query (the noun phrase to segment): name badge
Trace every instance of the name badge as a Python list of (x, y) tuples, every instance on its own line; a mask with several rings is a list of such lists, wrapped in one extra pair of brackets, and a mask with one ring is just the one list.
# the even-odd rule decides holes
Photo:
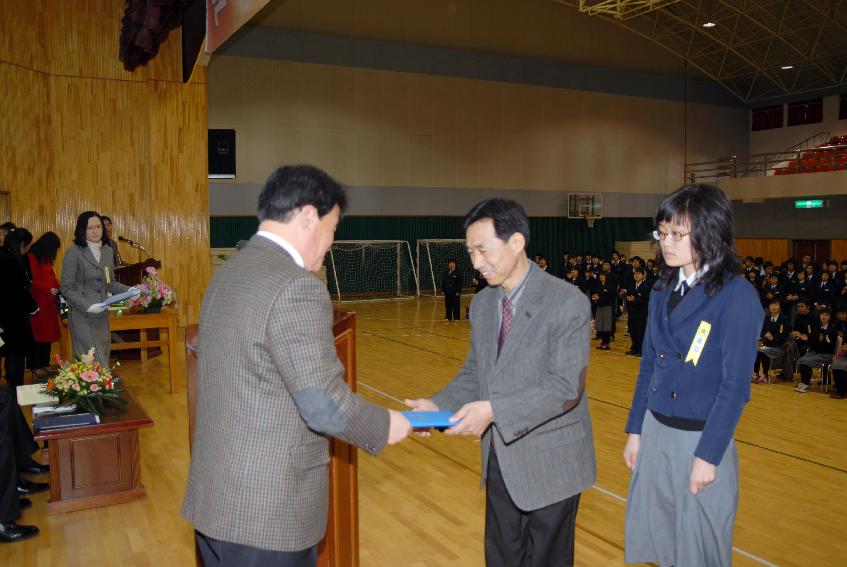
[(704, 348), (711, 330), (711, 324), (705, 321), (701, 321), (690, 347), (685, 360), (686, 363), (691, 362), (696, 366)]
[[(109, 267), (104, 267), (104, 271), (105, 281), (107, 287), (110, 287), (111, 282), (110, 273)], [(108, 289), (107, 292), (107, 296), (111, 296), (112, 294)]]

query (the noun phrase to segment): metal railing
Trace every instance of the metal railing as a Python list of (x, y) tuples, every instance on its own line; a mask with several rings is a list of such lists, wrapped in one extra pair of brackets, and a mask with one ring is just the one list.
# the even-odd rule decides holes
[[(690, 183), (701, 182), (715, 182), (722, 179), (766, 176), (775, 174), (777, 169), (784, 170), (779, 173), (787, 173), (784, 169), (792, 169), (789, 173), (803, 173), (821, 171), (823, 167), (831, 166), (833, 168), (843, 165), (847, 166), (847, 162), (841, 161), (847, 148), (847, 143), (820, 147), (810, 147), (777, 152), (739, 156), (733, 155), (706, 162), (685, 164), (685, 177)], [(813, 157), (817, 152), (823, 159)], [(837, 155), (833, 161), (833, 154)], [(818, 161), (828, 162), (823, 164)], [(793, 160), (794, 165), (790, 165)]]

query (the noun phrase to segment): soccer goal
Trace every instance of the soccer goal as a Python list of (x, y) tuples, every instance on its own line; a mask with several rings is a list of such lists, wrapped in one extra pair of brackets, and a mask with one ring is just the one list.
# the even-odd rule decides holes
[(329, 251), (325, 259), (327, 284), (331, 295), (339, 301), (346, 301), (371, 299), (412, 298), (419, 296), (418, 279), (412, 259), (409, 242), (396, 240), (360, 240), (358, 241), (335, 241)]
[(463, 279), (462, 288), (472, 287), (472, 280), (474, 273), (470, 258), (467, 252), (466, 243), (464, 239), (419, 239), (416, 245), (416, 254), (421, 295), (430, 296), (437, 296), (442, 290), (442, 280), (447, 268), (448, 261), (452, 259), (456, 260), (459, 269), (462, 273)]

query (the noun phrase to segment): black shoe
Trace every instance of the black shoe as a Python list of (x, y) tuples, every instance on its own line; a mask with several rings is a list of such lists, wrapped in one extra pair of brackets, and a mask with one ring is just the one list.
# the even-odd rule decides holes
[(32, 502), (30, 499), (26, 498), (19, 498), (19, 505), (20, 509), (24, 509), (29, 508), (32, 506)]
[(25, 540), (38, 535), (39, 531), (36, 526), (25, 525), (21, 525), (14, 522), (9, 522), (7, 523), (0, 523), (0, 543), (12, 543)]
[(49, 488), (49, 484), (33, 482), (19, 477), (17, 485), (17, 492), (18, 496), (27, 496), (47, 491)]
[(43, 465), (31, 460), (29, 463), (19, 468), (19, 472), (36, 475), (49, 473), (49, 465)]

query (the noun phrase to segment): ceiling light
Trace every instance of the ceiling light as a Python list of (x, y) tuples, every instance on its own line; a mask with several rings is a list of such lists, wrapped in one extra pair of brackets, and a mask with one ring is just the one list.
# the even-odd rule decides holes
[(794, 66), (792, 65), (784, 65), (779, 68), (782, 70), (790, 70), (794, 68)]
[(702, 27), (707, 28), (711, 28), (716, 27), (717, 24), (715, 22), (711, 21), (707, 21), (702, 24)]

